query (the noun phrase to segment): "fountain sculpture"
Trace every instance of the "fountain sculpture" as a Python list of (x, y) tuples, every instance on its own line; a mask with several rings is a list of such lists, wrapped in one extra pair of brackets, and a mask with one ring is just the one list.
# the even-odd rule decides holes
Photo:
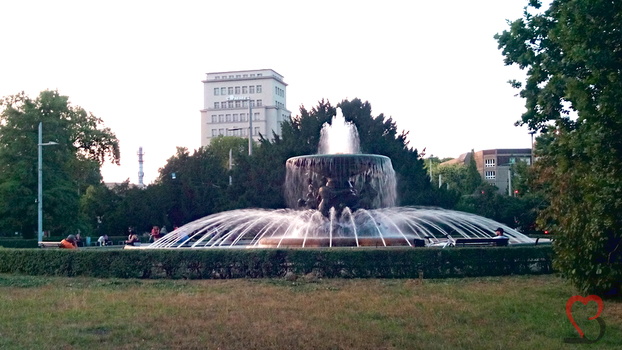
[(410, 246), (434, 245), (455, 238), (491, 238), (496, 227), (503, 227), (511, 244), (534, 242), (530, 238), (498, 222), (472, 214), (436, 208), (396, 207), (396, 189), (395, 176), (390, 158), (380, 155), (360, 154), (356, 126), (345, 121), (339, 109), (331, 124), (325, 124), (322, 131), (318, 154), (294, 157), (287, 160), (285, 194), (289, 209), (268, 210), (260, 209), (242, 209), (214, 214), (186, 224), (145, 248), (179, 248), (183, 247), (202, 248), (243, 247), (261, 248), (265, 247)]

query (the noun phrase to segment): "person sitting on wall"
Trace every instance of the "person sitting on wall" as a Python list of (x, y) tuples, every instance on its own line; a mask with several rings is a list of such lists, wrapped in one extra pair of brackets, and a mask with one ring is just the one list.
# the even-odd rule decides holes
[(107, 235), (108, 234), (103, 234), (105, 235), (100, 236), (97, 241), (100, 246), (104, 246), (111, 245), (112, 243)]
[(504, 235), (504, 229), (500, 227), (498, 227), (495, 231), (495, 239), (509, 239), (508, 237)]
[(504, 231), (503, 228), (499, 227), (495, 230), (495, 235), (494, 239), (496, 239), (503, 240), (498, 242), (497, 246), (504, 246), (508, 245), (509, 239), (509, 237), (504, 235)]
[(157, 226), (153, 226), (153, 227), (150, 234), (150, 241), (154, 242), (158, 240), (161, 236), (160, 228)]
[(131, 228), (129, 232), (128, 238), (125, 242), (126, 245), (130, 245), (134, 247), (135, 243), (140, 242), (140, 241), (136, 233), (135, 233)]
[(68, 235), (67, 238), (62, 240), (59, 245), (59, 248), (66, 249), (77, 249), (76, 238), (74, 235)]

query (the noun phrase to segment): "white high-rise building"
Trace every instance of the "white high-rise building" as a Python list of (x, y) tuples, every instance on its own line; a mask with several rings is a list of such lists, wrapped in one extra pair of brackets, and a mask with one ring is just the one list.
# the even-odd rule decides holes
[(280, 123), (291, 117), (291, 113), (286, 107), (286, 91), (287, 85), (283, 80), (283, 76), (271, 69), (252, 70), (207, 73), (206, 79), (202, 81), (204, 85), (204, 107), (201, 111), (201, 146), (206, 146), (210, 144), (211, 139), (220, 135), (230, 136), (249, 137), (249, 102), (252, 112), (252, 134), (254, 140), (258, 140), (260, 134), (269, 139), (275, 134), (281, 135)]

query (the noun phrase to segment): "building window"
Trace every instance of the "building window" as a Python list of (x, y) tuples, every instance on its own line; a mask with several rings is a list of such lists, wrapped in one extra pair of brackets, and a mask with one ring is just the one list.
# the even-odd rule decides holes
[(256, 105), (258, 106), (262, 106), (262, 101), (263, 100), (259, 99), (256, 101)]
[(231, 114), (226, 114), (226, 122), (230, 122), (232, 121), (231, 116)]
[(259, 127), (255, 127), (254, 130), (254, 134), (252, 135), (259, 135)]
[(237, 74), (239, 75), (236, 75), (236, 78), (241, 78), (241, 75)]
[(258, 119), (259, 121), (259, 117), (260, 113), (254, 113), (253, 120), (257, 121)]
[(232, 87), (228, 87), (227, 90), (229, 95), (233, 95), (234, 91), (234, 88)]
[(212, 135), (212, 137), (216, 137), (217, 135), (217, 129), (211, 129)]
[(486, 171), (485, 174), (485, 178), (489, 180), (494, 180), (496, 177), (496, 172), (494, 171)]
[(485, 167), (495, 167), (495, 159), (485, 159)]
[(255, 105), (255, 101), (254, 100), (250, 100), (249, 102), (251, 107), (254, 107)]
[(219, 109), (220, 107), (220, 103), (218, 102), (214, 102), (214, 109)]
[(246, 78), (248, 77), (248, 74), (243, 74), (243, 77)]
[(214, 95), (219, 95), (220, 89), (218, 88), (214, 88)]
[(242, 94), (247, 94), (248, 92), (248, 87), (246, 86), (242, 86)]
[(219, 135), (224, 135), (224, 129), (219, 129)]
[(224, 115), (222, 114), (220, 114), (218, 118), (218, 120), (220, 123), (224, 122)]
[(245, 113), (241, 113), (240, 116), (240, 120), (241, 122), (245, 122), (246, 120), (246, 118)]
[(236, 86), (235, 89), (235, 94), (238, 95), (240, 94), (240, 90), (241, 91), (239, 86)]
[(234, 101), (228, 101), (228, 108), (233, 108), (234, 106)]
[(261, 93), (262, 91), (262, 85), (257, 85), (256, 87), (256, 91), (257, 93)]
[(238, 122), (239, 120), (239, 115), (237, 114), (233, 114), (233, 120), (234, 122)]
[(222, 95), (226, 95), (226, 88), (224, 87), (222, 87), (220, 93)]
[(211, 118), (212, 123), (216, 123), (218, 122), (217, 115), (212, 115)]
[(250, 94), (254, 94), (255, 92), (255, 86), (249, 86), (249, 92)]
[(235, 106), (236, 108), (240, 108), (241, 106), (241, 102), (238, 100), (235, 101)]

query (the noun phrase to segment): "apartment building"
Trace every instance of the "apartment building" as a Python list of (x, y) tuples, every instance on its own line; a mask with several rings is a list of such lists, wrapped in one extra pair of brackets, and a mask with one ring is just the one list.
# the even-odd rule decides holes
[(485, 181), (499, 188), (499, 193), (508, 194), (509, 176), (509, 172), (511, 165), (520, 161), (524, 162), (531, 166), (532, 160), (532, 151), (529, 147), (523, 149), (495, 149), (483, 150), (472, 153), (464, 153), (457, 158), (440, 164), (442, 165), (457, 164), (463, 164), (468, 165), (471, 160), (471, 156), (474, 157), (478, 171)]
[(283, 80), (283, 76), (271, 69), (262, 69), (258, 70), (251, 70), (207, 73), (206, 79), (202, 81), (204, 85), (204, 107), (201, 111), (201, 146), (208, 146), (212, 139), (221, 135), (230, 136), (248, 137), (251, 132), (253, 139), (258, 140), (260, 134), (269, 139), (275, 134), (281, 135), (280, 123), (290, 118), (291, 113), (286, 107), (287, 85)]

